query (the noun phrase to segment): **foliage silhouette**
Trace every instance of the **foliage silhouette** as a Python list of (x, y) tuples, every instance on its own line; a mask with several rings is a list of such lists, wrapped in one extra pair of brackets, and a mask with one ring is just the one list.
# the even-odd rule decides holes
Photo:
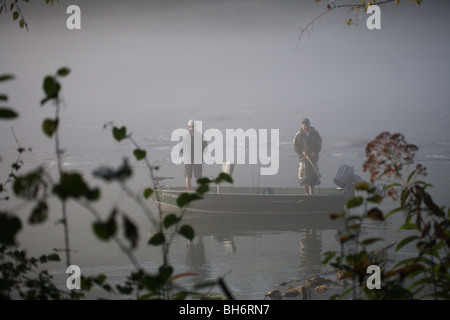
[[(128, 258), (135, 269), (128, 277), (125, 283), (114, 286), (107, 283), (107, 276), (103, 274), (89, 277), (81, 276), (81, 290), (66, 291), (58, 288), (47, 271), (38, 272), (39, 265), (51, 261), (61, 261), (58, 254), (54, 253), (36, 258), (28, 258), (25, 251), (18, 251), (16, 237), (22, 228), (22, 222), (16, 213), (0, 212), (0, 269), (2, 273), (0, 280), (0, 297), (4, 299), (80, 299), (95, 286), (102, 288), (105, 292), (129, 296), (133, 294), (138, 299), (180, 299), (197, 293), (174, 285), (174, 280), (194, 274), (175, 274), (168, 257), (170, 247), (177, 234), (189, 240), (194, 240), (195, 232), (191, 226), (182, 223), (185, 210), (191, 202), (202, 199), (202, 195), (209, 191), (209, 183), (233, 182), (231, 177), (222, 173), (215, 179), (202, 178), (198, 180), (199, 187), (195, 193), (182, 193), (177, 201), (178, 206), (183, 209), (180, 215), (172, 213), (165, 216), (159, 205), (157, 213), (153, 212), (147, 202), (152, 195), (157, 195), (154, 191), (158, 185), (153, 172), (159, 168), (152, 166), (147, 157), (147, 152), (136, 143), (125, 127), (118, 128), (109, 123), (105, 127), (112, 126), (112, 136), (118, 142), (129, 140), (135, 147), (133, 154), (137, 161), (143, 161), (148, 168), (153, 186), (145, 188), (144, 194), (135, 194), (126, 184), (133, 174), (133, 170), (126, 158), (118, 168), (101, 167), (93, 171), (94, 176), (104, 181), (118, 183), (128, 196), (137, 203), (150, 222), (157, 226), (158, 232), (148, 240), (148, 245), (162, 247), (162, 264), (154, 274), (150, 273), (142, 267), (134, 255), (140, 237), (138, 228), (126, 213), (113, 208), (105, 221), (91, 203), (101, 199), (101, 189), (88, 186), (82, 173), (64, 170), (61, 158), (62, 154), (59, 137), (61, 79), (70, 74), (70, 69), (65, 67), (60, 69), (53, 75), (48, 75), (44, 78), (42, 88), (45, 95), (40, 105), (52, 104), (55, 108), (55, 117), (44, 119), (42, 129), (44, 134), (55, 141), (55, 149), (59, 179), (55, 181), (46, 169), (39, 167), (20, 176), (15, 172), (21, 168), (19, 159), (15, 164), (7, 182), (13, 181), (12, 190), (17, 198), (34, 204), (28, 220), (29, 224), (38, 224), (46, 221), (49, 212), (48, 199), (53, 196), (57, 198), (61, 204), (62, 217), (60, 221), (64, 227), (66, 265), (71, 266), (69, 234), (69, 224), (66, 204), (69, 200), (77, 203), (90, 212), (96, 220), (92, 226), (93, 232), (100, 241), (114, 241)], [(211, 284), (218, 285), (227, 290), (221, 278)], [(4, 76), (0, 79), (11, 80), (13, 76)], [(119, 230), (123, 230), (124, 242), (119, 235)], [(7, 192), (3, 183), (0, 192)], [(19, 155), (25, 150), (19, 147)], [(38, 277), (32, 277), (34, 272)]]
[[(352, 278), (352, 286), (335, 298), (342, 298), (351, 293), (353, 298), (386, 299), (450, 299), (450, 209), (436, 205), (427, 190), (431, 185), (417, 178), (426, 175), (426, 169), (421, 164), (417, 164), (414, 170), (405, 177), (404, 169), (413, 164), (417, 146), (407, 143), (404, 136), (398, 133), (394, 134), (383, 132), (366, 146), (366, 160), (363, 166), (364, 171), (369, 171), (372, 183), (386, 179), (393, 182), (386, 186), (386, 194), (395, 201), (400, 200), (399, 206), (385, 214), (377, 207), (367, 209), (369, 204), (379, 205), (383, 199), (368, 183), (355, 184), (355, 189), (366, 192), (367, 197), (357, 197), (347, 202), (347, 210), (363, 207), (363, 215), (345, 213), (332, 215), (334, 219), (339, 218), (344, 220), (346, 226), (340, 234), (341, 252), (326, 252), (324, 262), (342, 271), (344, 277)], [(367, 250), (368, 245), (381, 240), (380, 238), (360, 239), (361, 226), (365, 218), (383, 221), (390, 216), (403, 211), (406, 220), (399, 230), (408, 230), (415, 233), (404, 238), (395, 246), (397, 252), (409, 244), (415, 244), (418, 255), (399, 261), (390, 271), (382, 262), (381, 289), (372, 291), (365, 285), (368, 277), (366, 272), (368, 265), (380, 262), (371, 260)], [(353, 249), (346, 252), (345, 248), (351, 245)]]
[[(427, 190), (432, 186), (417, 178), (426, 174), (425, 168), (419, 166), (405, 178), (403, 168), (412, 164), (417, 147), (407, 143), (401, 134), (382, 133), (366, 147), (368, 159), (363, 168), (371, 173), (371, 182), (386, 178), (395, 179), (386, 189), (388, 196), (400, 203), (398, 207), (385, 214), (378, 208), (367, 209), (368, 204), (380, 204), (382, 199), (372, 187), (366, 184), (355, 185), (356, 189), (367, 193), (366, 197), (357, 197), (347, 202), (347, 208), (351, 210), (364, 207), (364, 215), (337, 214), (332, 217), (344, 219), (346, 227), (340, 235), (341, 248), (352, 241), (356, 248), (351, 254), (331, 252), (327, 253), (324, 261), (344, 271), (345, 276), (353, 278), (353, 286), (344, 294), (352, 292), (354, 298), (366, 297), (372, 299), (400, 299), (421, 298), (448, 299), (450, 290), (449, 262), (450, 233), (449, 229), (450, 209), (436, 205)], [(61, 68), (53, 75), (45, 76), (43, 83), (44, 97), (41, 101), (41, 106), (53, 101), (56, 117), (44, 119), (42, 129), (46, 136), (55, 140), (55, 153), (57, 157), (59, 178), (56, 182), (44, 168), (38, 167), (23, 175), (17, 175), (22, 166), (21, 156), (26, 150), (18, 144), (18, 156), (7, 179), (0, 186), (0, 194), (7, 194), (11, 183), (15, 197), (34, 203), (27, 221), (31, 224), (40, 224), (48, 219), (48, 198), (55, 195), (61, 203), (65, 240), (66, 265), (71, 265), (69, 234), (66, 202), (74, 201), (90, 211), (96, 219), (92, 227), (95, 234), (101, 241), (114, 241), (128, 257), (135, 268), (125, 283), (115, 287), (118, 292), (125, 295), (134, 294), (137, 299), (161, 298), (185, 298), (193, 292), (184, 289), (173, 292), (173, 281), (189, 274), (175, 274), (168, 260), (168, 251), (176, 233), (190, 240), (196, 235), (192, 227), (182, 224), (183, 215), (170, 214), (164, 217), (160, 209), (156, 218), (144, 203), (153, 195), (155, 187), (147, 187), (142, 195), (135, 195), (125, 183), (134, 173), (125, 159), (120, 168), (99, 168), (93, 175), (105, 181), (114, 181), (139, 204), (151, 221), (158, 224), (159, 231), (148, 240), (149, 245), (162, 246), (163, 262), (155, 274), (146, 273), (133, 255), (139, 236), (137, 227), (125, 213), (112, 209), (107, 219), (103, 220), (91, 203), (100, 199), (101, 193), (99, 189), (89, 187), (80, 173), (64, 171), (61, 159), (62, 152), (59, 139), (59, 123), (61, 79), (70, 74), (69, 68)], [(109, 293), (116, 291), (107, 282), (107, 277), (101, 274), (94, 277), (82, 277), (82, 291), (66, 291), (59, 289), (47, 271), (42, 271), (42, 264), (61, 261), (57, 252), (35, 258), (27, 256), (26, 250), (20, 250), (16, 238), (23, 226), (17, 213), (0, 210), (0, 299), (79, 299), (94, 286), (99, 286)], [(400, 261), (392, 270), (382, 269), (382, 290), (369, 290), (364, 286), (367, 266), (371, 261), (366, 249), (368, 245), (381, 240), (377, 238), (360, 240), (363, 219), (383, 220), (401, 212), (405, 213), (405, 222), (399, 229), (416, 232), (398, 243), (396, 250), (401, 250), (407, 245), (415, 244), (418, 251), (418, 256)], [(182, 209), (208, 192), (210, 183), (223, 181), (232, 182), (231, 177), (222, 174), (214, 181), (200, 178), (196, 193), (182, 194), (177, 203)], [(155, 184), (154, 168), (148, 161), (146, 151), (138, 146), (124, 127), (113, 127), (112, 134), (118, 142), (128, 139), (135, 147), (133, 154), (138, 161), (145, 161)], [(28, 25), (22, 13), (18, 0), (0, 0), (0, 14), (10, 12), (14, 21), (18, 21), (20, 28), (28, 29)], [(15, 120), (19, 115), (14, 109), (6, 105), (9, 96), (0, 94), (0, 120)], [(331, 2), (326, 12), (301, 29), (303, 35), (319, 17), (337, 8), (344, 7)], [(357, 10), (365, 9), (375, 1), (362, 1), (351, 8)], [(0, 83), (14, 79), (13, 74), (0, 75)], [(118, 231), (121, 225), (127, 244), (119, 238)], [(223, 279), (219, 279), (217, 283), (227, 292)], [(395, 2), (399, 0), (386, 0), (376, 4)], [(7, 201), (10, 196), (5, 196), (0, 201)], [(46, 0), (47, 4), (53, 4), (54, 0)], [(409, 0), (418, 4), (422, 0)]]
[[(298, 46), (305, 32), (309, 33), (312, 29), (314, 24), (320, 19), (324, 16), (338, 9), (348, 9), (352, 12), (356, 12), (358, 14), (362, 12), (367, 12), (369, 6), (375, 5), (379, 6), (384, 5), (391, 3), (398, 5), (403, 1), (399, 0), (386, 0), (378, 1), (370, 0), (368, 1), (363, 0), (359, 1), (348, 1), (348, 3), (340, 3), (338, 4), (333, 1), (327, 1), (326, 10), (307, 23), (304, 27), (300, 27), (300, 34), (298, 38), (297, 46)], [(359, 19), (359, 16), (355, 20), (352, 18), (348, 18), (345, 22), (347, 26), (358, 24), (354, 21)], [(422, 0), (409, 0), (410, 3), (414, 3), (419, 6), (422, 2)], [(322, 0), (315, 0), (316, 3), (320, 3)]]

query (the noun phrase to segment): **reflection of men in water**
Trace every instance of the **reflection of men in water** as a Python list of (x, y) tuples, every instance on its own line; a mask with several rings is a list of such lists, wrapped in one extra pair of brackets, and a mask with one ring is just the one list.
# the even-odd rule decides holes
[(233, 253), (237, 252), (237, 248), (235, 243), (234, 238), (232, 235), (225, 235), (217, 234), (219, 235), (214, 235), (214, 237), (216, 240), (218, 242), (222, 244), (227, 252), (231, 252)]
[(310, 125), (309, 119), (305, 118), (301, 120), (301, 130), (296, 135), (293, 141), (293, 149), (299, 156), (299, 170), (298, 175), (300, 184), (304, 186), (305, 194), (314, 194), (314, 186), (320, 183), (318, 172), (318, 167), (319, 153), (322, 147), (322, 138), (316, 129)]
[[(203, 140), (203, 135), (198, 131), (194, 129), (194, 120), (189, 120), (188, 125), (189, 133), (183, 140), (183, 146), (180, 152), (181, 156), (185, 151), (187, 155), (185, 158), (184, 169), (184, 174), (186, 178), (186, 188), (191, 191), (192, 187), (191, 180), (194, 174), (195, 179), (199, 179), (202, 175), (203, 153), (207, 145), (207, 141)], [(201, 148), (196, 147), (196, 141), (201, 141)], [(197, 151), (197, 157), (195, 154)]]
[(192, 241), (188, 241), (187, 260), (188, 265), (192, 267), (191, 271), (195, 272), (199, 272), (204, 266), (206, 262), (205, 251), (205, 249), (202, 236), (198, 236), (197, 239), (198, 239), (196, 244)]
[(322, 243), (320, 235), (315, 232), (321, 232), (314, 229), (310, 230), (305, 230), (303, 239), (300, 240), (300, 252), (302, 259), (303, 263), (303, 267), (305, 274), (311, 274), (319, 272), (321, 267), (322, 259), (321, 255), (322, 253)]

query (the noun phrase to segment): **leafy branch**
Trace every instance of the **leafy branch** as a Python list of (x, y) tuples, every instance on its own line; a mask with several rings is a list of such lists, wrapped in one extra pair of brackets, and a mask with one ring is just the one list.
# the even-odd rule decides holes
[[(12, 18), (14, 21), (18, 21), (19, 25), (21, 29), (25, 28), (28, 32), (28, 24), (22, 12), (21, 7), (19, 4), (19, 0), (0, 0), (0, 16), (4, 11), (5, 15), (9, 10), (11, 12)], [(54, 1), (59, 2), (59, 0), (45, 0), (45, 1), (47, 5), (50, 4), (52, 5), (56, 2)], [(20, 0), (20, 2), (28, 3), (31, 1), (27, 0)]]
[[(177, 200), (177, 204), (181, 211), (178, 215), (174, 213), (164, 214), (161, 205), (158, 190), (158, 180), (154, 172), (160, 168), (151, 164), (147, 155), (147, 151), (141, 147), (127, 130), (125, 126), (120, 127), (114, 126), (112, 121), (104, 125), (104, 128), (111, 126), (114, 139), (119, 143), (126, 140), (130, 141), (133, 146), (133, 155), (137, 161), (144, 161), (150, 174), (150, 181), (154, 187), (146, 187), (143, 193), (143, 197), (147, 199), (154, 197), (157, 203), (158, 216), (154, 217), (141, 196), (135, 194), (126, 186), (125, 181), (130, 176), (132, 171), (128, 164), (128, 160), (124, 160), (123, 166), (116, 170), (109, 168), (100, 168), (95, 171), (94, 175), (106, 181), (114, 181), (118, 182), (123, 191), (140, 206), (147, 216), (152, 224), (156, 225), (157, 232), (149, 238), (148, 244), (154, 246), (161, 246), (163, 261), (156, 276), (151, 276), (147, 275), (141, 269), (129, 278), (129, 286), (134, 283), (137, 283), (137, 288), (150, 290), (143, 298), (148, 298), (157, 297), (165, 299), (169, 299), (173, 280), (193, 274), (181, 274), (173, 275), (174, 270), (169, 261), (169, 249), (176, 235), (180, 235), (191, 241), (195, 238), (195, 230), (189, 225), (182, 223), (183, 217), (190, 202), (202, 199), (202, 195), (209, 191), (209, 184), (213, 182), (218, 183), (225, 181), (232, 182), (231, 176), (225, 174), (221, 174), (215, 179), (204, 178), (198, 179), (198, 188), (194, 193), (188, 192), (184, 192), (180, 194)], [(182, 290), (174, 295), (178, 298), (185, 298), (189, 292)], [(147, 285), (141, 283), (144, 279)], [(219, 286), (222, 281), (218, 281)]]
[[(305, 32), (309, 32), (314, 24), (321, 18), (326, 15), (337, 9), (347, 8), (351, 11), (355, 11), (359, 12), (362, 11), (366, 12), (369, 6), (374, 5), (379, 5), (377, 6), (384, 5), (390, 3), (395, 2), (396, 5), (400, 4), (401, 0), (391, 0), (377, 1), (373, 0), (367, 1), (362, 0), (357, 3), (343, 4), (336, 4), (334, 0), (329, 0), (326, 6), (327, 10), (323, 12), (310, 21), (303, 27), (299, 27), (300, 31), (301, 31), (297, 42), (297, 48)], [(344, 22), (346, 23), (344, 24), (351, 25), (354, 23), (352, 18), (350, 18)], [(413, 2), (420, 6), (422, 0), (409, 0), (409, 2)], [(322, 1), (320, 0), (315, 0), (316, 4)]]
[[(78, 178), (63, 172), (62, 160), (61, 158), (63, 151), (60, 146), (60, 139), (58, 127), (60, 119), (59, 115), (61, 103), (60, 94), (61, 87), (59, 79), (66, 76), (70, 73), (70, 69), (66, 68), (62, 68), (57, 71), (56, 75), (49, 75), (44, 78), (43, 89), (45, 96), (41, 101), (41, 106), (49, 102), (53, 102), (55, 107), (55, 118), (53, 119), (48, 118), (43, 121), (42, 128), (45, 134), (50, 138), (54, 136), (55, 138), (55, 150), (60, 181), (60, 185), (55, 187), (61, 199), (62, 211), (62, 222), (64, 229), (64, 233), (66, 257), (67, 266), (71, 265), (69, 230), (67, 218), (67, 205), (65, 200), (67, 199), (64, 193), (64, 188), (67, 187), (73, 189), (71, 185), (72, 181), (73, 180)], [(77, 180), (77, 185), (80, 183)]]
[[(417, 298), (450, 299), (450, 209), (438, 206), (427, 191), (430, 185), (418, 178), (426, 175), (426, 169), (419, 163), (404, 179), (404, 170), (414, 163), (415, 152), (419, 149), (415, 145), (407, 143), (403, 135), (398, 133), (393, 134), (384, 131), (366, 146), (366, 158), (363, 168), (371, 174), (371, 182), (387, 179), (393, 182), (386, 187), (386, 194), (395, 201), (399, 201), (399, 206), (389, 211), (386, 215), (377, 207), (367, 210), (367, 203), (381, 204), (382, 198), (368, 184), (364, 183), (355, 185), (356, 190), (367, 192), (367, 198), (359, 196), (347, 202), (347, 209), (353, 209), (364, 205), (364, 212), (362, 216), (345, 214), (334, 214), (333, 218), (344, 218), (345, 228), (339, 239), (342, 249), (346, 244), (355, 243), (355, 248), (350, 254), (342, 250), (340, 254), (329, 252), (325, 255), (324, 263), (329, 263), (343, 272), (343, 276), (353, 278), (353, 285), (343, 295), (353, 292), (353, 298), (359, 297), (362, 291), (367, 298), (374, 299), (406, 299)], [(366, 272), (366, 267), (372, 263), (365, 246), (381, 239), (377, 238), (360, 240), (360, 230), (364, 217), (382, 221), (399, 212), (403, 212), (405, 216), (405, 222), (397, 231), (407, 230), (414, 233), (407, 236), (398, 243), (395, 250), (399, 251), (407, 245), (414, 244), (417, 249), (417, 255), (400, 261), (390, 270), (382, 270), (383, 283), (380, 290), (370, 290), (364, 286), (364, 281), (367, 277)]]

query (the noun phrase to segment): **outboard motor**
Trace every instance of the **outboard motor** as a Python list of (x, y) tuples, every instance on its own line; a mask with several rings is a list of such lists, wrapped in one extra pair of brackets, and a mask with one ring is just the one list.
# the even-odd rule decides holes
[[(334, 183), (343, 189), (348, 199), (355, 197), (355, 189), (353, 188), (355, 184), (365, 182), (372, 186), (372, 185), (363, 179), (359, 176), (354, 174), (354, 168), (350, 166), (345, 164), (341, 164), (337, 171), (335, 178), (333, 180)], [(384, 186), (377, 186), (377, 193), (384, 197), (385, 195)]]
[(333, 182), (341, 188), (346, 188), (351, 184), (352, 184), (354, 176), (354, 168), (349, 166), (345, 164), (341, 164), (337, 171), (335, 178), (334, 177)]
[(353, 187), (355, 175), (354, 174), (354, 168), (350, 166), (345, 164), (341, 164), (336, 173), (335, 177), (333, 181), (338, 187), (342, 188), (347, 199), (352, 199), (355, 195), (355, 191)]

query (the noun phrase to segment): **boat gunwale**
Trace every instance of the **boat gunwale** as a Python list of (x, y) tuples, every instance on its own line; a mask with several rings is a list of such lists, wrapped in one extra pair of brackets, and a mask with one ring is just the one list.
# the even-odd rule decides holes
[(330, 214), (335, 211), (275, 211), (230, 211), (203, 209), (189, 208), (191, 207), (182, 208), (178, 207), (178, 206), (159, 201), (153, 201), (157, 204), (171, 208), (178, 209), (179, 212), (184, 210), (189, 212), (206, 213), (210, 215), (218, 214), (241, 215), (276, 215), (280, 216), (285, 215), (305, 215)]
[[(233, 192), (209, 192), (202, 195), (202, 196), (206, 196), (211, 195), (211, 196), (220, 195), (246, 196), (287, 196), (316, 197), (321, 196), (338, 197), (345, 197), (345, 194), (337, 192), (335, 193), (321, 193), (310, 195), (306, 194), (284, 193), (265, 193)], [(156, 189), (153, 191), (158, 192), (180, 193), (195, 193), (195, 191), (184, 190), (164, 189)]]

